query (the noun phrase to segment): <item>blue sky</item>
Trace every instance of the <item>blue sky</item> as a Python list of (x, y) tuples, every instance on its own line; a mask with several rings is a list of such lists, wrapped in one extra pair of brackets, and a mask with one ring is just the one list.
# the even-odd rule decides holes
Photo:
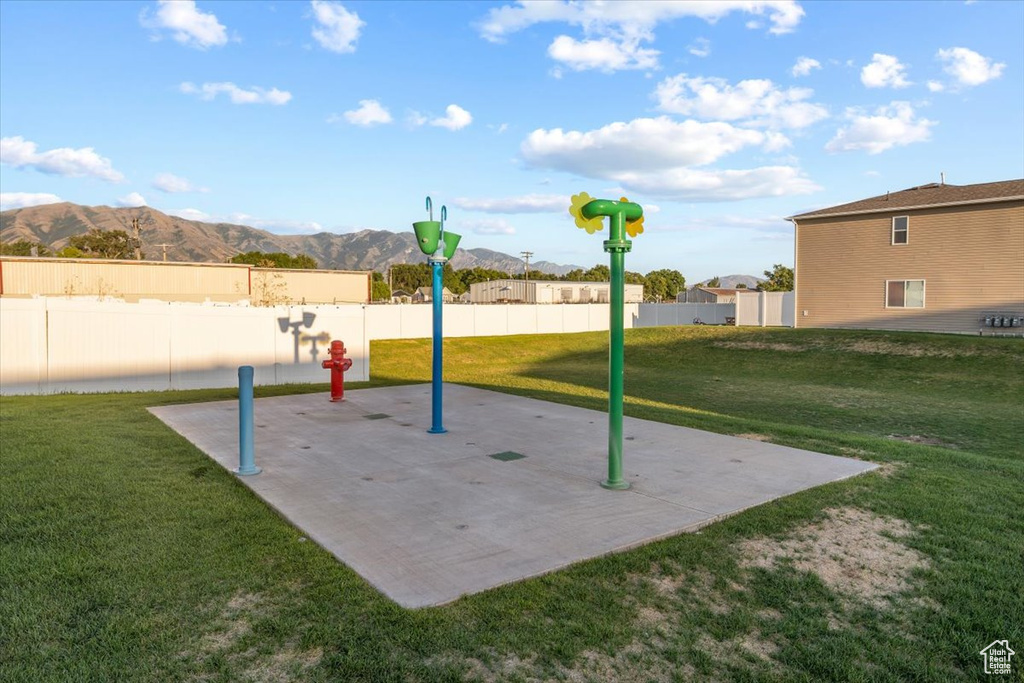
[(3, 209), (62, 200), (89, 205), (149, 206), (189, 218), (244, 223), (279, 233), (350, 232), (366, 228), (402, 231), (424, 217), (423, 196), (448, 206), (448, 227), (463, 234), (462, 247), (534, 252), (533, 258), (587, 266), (606, 262), (599, 237), (575, 228), (567, 211), (570, 195), (584, 190), (597, 197), (626, 197), (646, 207), (645, 233), (635, 238), (627, 269), (676, 268), (691, 282), (731, 273), (759, 274), (776, 263), (793, 264), (791, 214), (939, 180), (967, 184), (1024, 177), (1024, 2), (804, 2), (744, 0), (737, 2), (205, 2), (0, 2), (0, 187)]

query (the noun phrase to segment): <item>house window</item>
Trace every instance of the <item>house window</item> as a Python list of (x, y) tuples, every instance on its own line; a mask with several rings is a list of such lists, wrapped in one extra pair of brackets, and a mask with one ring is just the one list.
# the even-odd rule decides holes
[(886, 282), (886, 308), (925, 308), (925, 280), (897, 280)]
[(909, 216), (899, 216), (892, 219), (892, 231), (891, 244), (894, 245), (908, 244), (909, 220)]

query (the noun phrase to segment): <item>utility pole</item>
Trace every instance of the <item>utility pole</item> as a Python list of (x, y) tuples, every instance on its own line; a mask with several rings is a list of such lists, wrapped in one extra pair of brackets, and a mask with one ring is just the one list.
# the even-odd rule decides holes
[(164, 263), (167, 261), (167, 247), (175, 245), (164, 243), (154, 245), (162, 248), (162, 253)]
[(529, 259), (533, 256), (533, 252), (529, 251), (522, 251), (521, 255), (525, 260), (525, 281), (529, 283)]
[(133, 238), (135, 257), (136, 260), (142, 260), (141, 249), (141, 242), (139, 222), (138, 217), (133, 217), (132, 222)]

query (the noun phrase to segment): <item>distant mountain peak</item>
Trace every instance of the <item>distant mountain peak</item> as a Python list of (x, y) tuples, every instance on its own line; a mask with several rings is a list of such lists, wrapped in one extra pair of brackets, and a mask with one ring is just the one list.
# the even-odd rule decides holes
[[(156, 245), (167, 244), (167, 257), (169, 261), (223, 262), (240, 253), (255, 251), (305, 254), (315, 259), (321, 268), (345, 270), (376, 270), (381, 272), (394, 263), (421, 263), (425, 258), (419, 250), (413, 232), (398, 233), (368, 228), (345, 234), (322, 232), (312, 235), (279, 235), (241, 224), (203, 222), (166, 214), (151, 207), (118, 208), (106, 206), (84, 206), (66, 202), (0, 211), (0, 240), (7, 242), (25, 240), (42, 243), (57, 249), (65, 247), (71, 237), (92, 230), (130, 230), (132, 218), (140, 218), (143, 250), (150, 261), (160, 257), (162, 250)], [(478, 267), (512, 273), (522, 273), (526, 265), (521, 258), (484, 248), (458, 249), (451, 261), (453, 268)], [(580, 266), (540, 263), (530, 268), (561, 275)]]

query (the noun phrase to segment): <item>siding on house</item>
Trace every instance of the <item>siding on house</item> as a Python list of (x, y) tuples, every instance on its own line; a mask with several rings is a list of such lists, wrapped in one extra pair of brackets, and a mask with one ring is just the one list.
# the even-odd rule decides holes
[[(796, 232), (796, 326), (979, 333), (979, 317), (986, 312), (1003, 312), (1024, 315), (1024, 202), (1017, 198), (1011, 201), (995, 201), (966, 205), (896, 210), (837, 216), (807, 214), (793, 218)], [(925, 280), (924, 308), (886, 308), (886, 280)], [(909, 216), (908, 244), (892, 244), (892, 217)]]

